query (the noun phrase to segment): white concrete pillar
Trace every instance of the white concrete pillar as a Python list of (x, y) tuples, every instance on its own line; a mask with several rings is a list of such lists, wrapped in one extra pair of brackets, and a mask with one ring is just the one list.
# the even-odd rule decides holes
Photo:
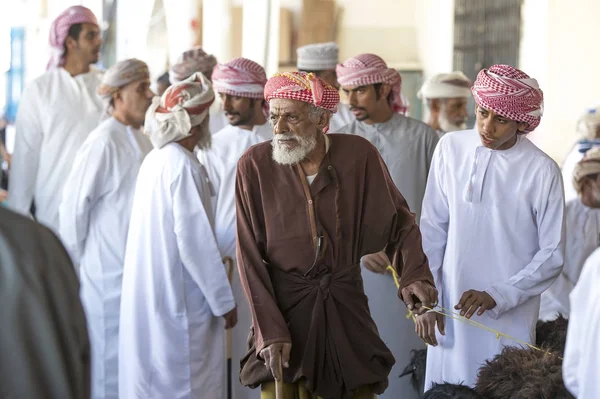
[(215, 56), (220, 63), (229, 62), (232, 57), (232, 14), (231, 0), (203, 0), (202, 13), (203, 13), (202, 30), (202, 47), (206, 52)]
[(192, 21), (196, 19), (201, 2), (198, 0), (163, 0), (166, 20), (169, 50), (169, 59), (171, 64), (175, 63), (180, 54), (194, 46), (193, 45), (195, 40), (195, 33)]
[(147, 39), (153, 7), (156, 0), (139, 1), (137, 0), (118, 0), (116, 13), (117, 17), (116, 42), (116, 57), (117, 61), (134, 57), (145, 60), (147, 56)]
[(279, 40), (280, 0), (243, 0), (243, 17), (242, 40), (242, 56), (250, 59), (264, 66), (269, 77), (279, 69)]

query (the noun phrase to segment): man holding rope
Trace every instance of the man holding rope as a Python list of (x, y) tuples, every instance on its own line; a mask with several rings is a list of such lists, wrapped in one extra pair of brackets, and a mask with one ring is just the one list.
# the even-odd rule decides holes
[[(237, 258), (241, 281), (253, 314), (253, 332), (249, 340), (249, 352), (242, 361), (241, 383), (253, 387), (262, 386), (262, 399), (281, 397), (308, 397), (370, 399), (386, 390), (394, 358), (379, 335), (370, 313), (361, 278), (360, 260), (362, 256), (384, 250), (401, 277), (398, 294), (411, 310), (420, 313), (437, 302), (437, 294), (422, 247), (419, 229), (404, 199), (394, 184), (377, 149), (360, 136), (325, 134), (339, 101), (338, 91), (312, 73), (290, 72), (276, 75), (266, 83), (265, 98), (270, 104), (270, 119), (275, 136), (272, 142), (255, 145), (243, 155), (238, 164), (236, 184), (237, 222)], [(390, 307), (400, 305), (393, 296), (389, 303)]]
[[(543, 106), (543, 94), (536, 81), (518, 69), (507, 65), (496, 65), (480, 72), (472, 89), (476, 104), (476, 129), (458, 132), (442, 137), (435, 152), (428, 180), (420, 226), (423, 233), (423, 243), (441, 299), (439, 311), (454, 317), (445, 321), (440, 313), (431, 312), (417, 318), (417, 332), (429, 345), (425, 389), (429, 389), (433, 382), (465, 383), (474, 386), (478, 368), (508, 345), (516, 345), (511, 340), (478, 330), (453, 318), (463, 316), (529, 344), (535, 343), (535, 328), (540, 306), (540, 294), (546, 290), (561, 272), (564, 248), (564, 194), (560, 169), (555, 163), (524, 136), (540, 124)], [(441, 334), (436, 337), (435, 324)]]

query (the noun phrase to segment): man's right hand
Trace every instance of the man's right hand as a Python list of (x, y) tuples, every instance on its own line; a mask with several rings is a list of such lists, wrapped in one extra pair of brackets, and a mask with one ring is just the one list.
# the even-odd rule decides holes
[(363, 256), (362, 261), (365, 267), (369, 270), (375, 273), (381, 274), (385, 274), (387, 271), (387, 267), (391, 265), (391, 263), (388, 257), (384, 251), (380, 251), (380, 252)]
[(416, 317), (415, 330), (421, 339), (426, 343), (433, 346), (437, 346), (438, 344), (436, 337), (435, 328), (437, 322), (438, 329), (441, 335), (445, 335), (445, 325), (444, 316), (435, 312), (431, 311)]
[(229, 312), (222, 317), (225, 319), (225, 329), (232, 329), (237, 323), (237, 306), (236, 306)]
[(291, 348), (291, 343), (275, 343), (266, 347), (260, 352), (260, 356), (264, 359), (266, 367), (269, 368), (276, 381), (282, 381), (282, 377), (280, 365), (282, 365), (284, 369), (289, 367), (289, 363)]

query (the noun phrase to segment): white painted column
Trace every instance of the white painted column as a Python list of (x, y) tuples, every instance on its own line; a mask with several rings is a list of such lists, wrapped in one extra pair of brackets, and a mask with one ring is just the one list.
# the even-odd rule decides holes
[[(165, 13), (169, 48), (169, 59), (171, 64), (175, 63), (180, 54), (188, 50), (193, 46), (195, 39), (195, 32), (192, 24), (194, 19), (196, 19), (201, 2), (198, 0), (163, 0)], [(208, 1), (204, 1), (206, 4)]]
[(279, 69), (279, 28), (280, 0), (243, 0), (243, 18), (242, 41), (242, 56), (250, 59), (264, 66), (269, 77)]
[(142, 60), (146, 60), (148, 51), (147, 46), (147, 42), (149, 27), (155, 0), (147, 0), (143, 1), (135, 0), (117, 0), (116, 21), (117, 26), (116, 37), (116, 57), (118, 61), (128, 58), (138, 58)]
[(232, 39), (232, 31), (231, 0), (203, 0), (202, 42), (202, 47), (206, 52), (215, 56), (220, 63), (224, 63), (230, 61), (232, 57), (231, 47)]

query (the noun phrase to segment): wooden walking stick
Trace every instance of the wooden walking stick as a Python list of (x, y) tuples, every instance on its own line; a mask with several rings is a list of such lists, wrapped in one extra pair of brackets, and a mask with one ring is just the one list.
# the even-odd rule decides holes
[(277, 365), (279, 373), (280, 378), (279, 380), (275, 379), (275, 381), (276, 399), (284, 399), (283, 388), (283, 380), (282, 359), (282, 353), (280, 353), (278, 358)]
[[(227, 367), (227, 398), (232, 399), (233, 394), (232, 393), (232, 333), (232, 328), (226, 330), (226, 345)], [(234, 260), (230, 257), (225, 257), (222, 262), (227, 266), (227, 271), (228, 279), (231, 286), (232, 284), (234, 269)]]

